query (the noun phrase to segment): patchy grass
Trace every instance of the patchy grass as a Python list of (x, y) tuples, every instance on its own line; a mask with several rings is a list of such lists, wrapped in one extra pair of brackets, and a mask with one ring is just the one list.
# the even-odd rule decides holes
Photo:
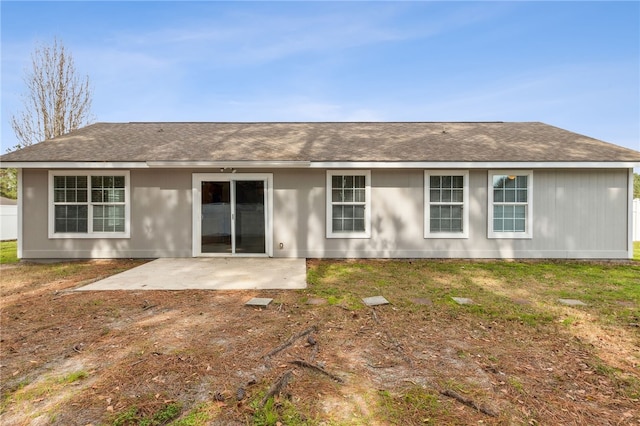
[[(640, 264), (636, 263), (364, 260), (360, 261), (309, 260), (307, 289), (298, 291), (154, 291), (72, 292), (76, 286), (139, 264), (134, 261), (70, 262), (50, 265), (24, 264), (4, 268), (0, 277), (0, 316), (3, 338), (0, 353), (2, 367), (0, 424), (109, 425), (160, 425), (187, 426), (206, 424), (316, 425), (461, 424), (639, 424), (640, 366)], [(289, 368), (293, 375), (283, 391), (262, 404), (264, 394)], [(250, 297), (273, 297), (277, 302), (262, 310), (243, 306)], [(373, 308), (363, 306), (362, 297), (384, 295), (392, 304)], [(557, 298), (577, 298), (588, 304), (582, 308), (560, 305)], [(309, 328), (313, 330), (271, 356), (264, 355)], [(457, 305), (451, 297), (473, 298), (475, 305)], [(307, 300), (320, 297), (328, 300), (324, 305), (306, 305)], [(293, 363), (301, 360), (320, 369)]]
[(634, 244), (634, 260), (636, 261), (640, 261), (640, 241), (636, 241), (632, 244)]
[(17, 241), (13, 240), (14, 241), (0, 241), (0, 264), (7, 264), (16, 263), (20, 261), (17, 257)]

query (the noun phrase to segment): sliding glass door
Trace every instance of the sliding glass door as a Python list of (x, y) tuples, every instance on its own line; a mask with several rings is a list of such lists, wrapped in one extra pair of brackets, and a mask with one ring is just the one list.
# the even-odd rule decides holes
[[(268, 254), (267, 247), (267, 197), (268, 179), (255, 179), (244, 175), (194, 175), (194, 188), (199, 199), (194, 204), (194, 221), (198, 220), (198, 226), (194, 226), (194, 255), (263, 255)], [(199, 210), (196, 215), (195, 208)]]

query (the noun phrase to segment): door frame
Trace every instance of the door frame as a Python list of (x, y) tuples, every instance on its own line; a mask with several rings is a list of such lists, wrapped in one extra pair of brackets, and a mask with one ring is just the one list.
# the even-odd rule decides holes
[[(193, 173), (192, 176), (192, 257), (273, 257), (273, 173)], [(202, 183), (207, 181), (220, 182), (249, 181), (263, 181), (265, 186), (265, 253), (202, 253), (201, 240), (202, 227), (201, 223), (202, 217), (202, 196), (201, 191)], [(235, 217), (232, 221), (232, 228), (235, 228)]]

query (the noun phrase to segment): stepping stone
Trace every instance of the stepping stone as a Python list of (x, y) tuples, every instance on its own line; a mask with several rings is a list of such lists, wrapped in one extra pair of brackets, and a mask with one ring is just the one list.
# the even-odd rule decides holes
[(558, 303), (569, 306), (587, 306), (587, 304), (579, 300), (575, 299), (558, 299)]
[(311, 298), (307, 300), (306, 304), (309, 305), (322, 305), (326, 303), (326, 299), (320, 298)]
[(427, 298), (414, 298), (410, 300), (415, 304), (420, 305), (432, 306), (433, 304), (431, 300)]
[(457, 304), (462, 305), (473, 305), (474, 303), (474, 301), (473, 300), (469, 298), (457, 297), (452, 297), (452, 298)]
[(273, 299), (271, 298), (253, 298), (248, 301), (244, 304), (247, 306), (265, 307), (265, 308), (271, 303)]
[(362, 300), (366, 306), (373, 306), (384, 305), (389, 304), (389, 301), (382, 296), (373, 296), (375, 297), (371, 297), (363, 298)]

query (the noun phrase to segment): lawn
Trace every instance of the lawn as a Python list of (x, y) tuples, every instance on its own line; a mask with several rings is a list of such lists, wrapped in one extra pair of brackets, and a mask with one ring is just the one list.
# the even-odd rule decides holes
[[(139, 264), (133, 261), (76, 262), (48, 265), (2, 265), (0, 308), (2, 330), (0, 424), (114, 425), (196, 425), (207, 424), (308, 425), (543, 424), (639, 424), (640, 374), (640, 265), (587, 262), (431, 261), (425, 260), (403, 261), (381, 260), (345, 261), (308, 260), (308, 289), (299, 291), (196, 291), (72, 292), (73, 287)], [(243, 302), (254, 296), (275, 299), (267, 309), (246, 308)], [(363, 305), (362, 297), (382, 295), (392, 303), (372, 308)], [(587, 305), (573, 307), (559, 304), (558, 298), (580, 299)], [(451, 297), (471, 298), (471, 305), (458, 305)]]
[(17, 243), (14, 239), (13, 241), (0, 241), (0, 264), (18, 263), (19, 259), (17, 257)]

